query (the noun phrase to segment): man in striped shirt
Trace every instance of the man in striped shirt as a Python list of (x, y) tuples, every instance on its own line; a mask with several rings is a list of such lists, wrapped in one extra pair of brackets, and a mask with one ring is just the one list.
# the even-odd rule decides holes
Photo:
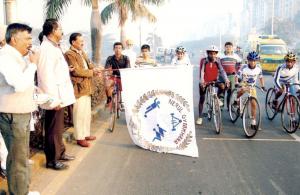
[[(228, 78), (230, 82), (230, 84), (227, 90), (227, 96), (226, 100), (227, 104), (227, 108), (229, 107), (229, 103), (231, 92), (234, 88), (235, 82), (235, 78), (237, 71), (238, 73), (238, 68), (241, 62), (242, 61), (238, 55), (233, 52), (233, 44), (230, 42), (226, 42), (225, 45), (225, 50), (224, 54), (221, 54), (220, 57), (220, 61), (223, 68), (226, 73)], [(224, 105), (224, 100), (226, 88), (224, 87), (223, 86), (223, 91), (221, 87), (218, 92), (218, 95), (223, 104), (219, 105), (222, 106)], [(221, 77), (218, 79), (222, 82), (224, 82), (224, 81)]]

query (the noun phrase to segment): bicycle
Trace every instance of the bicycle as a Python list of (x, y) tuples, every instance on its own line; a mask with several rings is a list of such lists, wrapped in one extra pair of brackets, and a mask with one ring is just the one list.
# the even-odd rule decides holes
[[(300, 121), (299, 102), (298, 98), (294, 95), (292, 95), (290, 91), (290, 87), (294, 85), (300, 85), (300, 84), (296, 84), (286, 83), (284, 89), (284, 93), (283, 91), (284, 96), (279, 105), (276, 108), (273, 104), (273, 102), (275, 98), (276, 91), (274, 87), (269, 89), (266, 96), (265, 103), (266, 115), (269, 120), (273, 120), (278, 113), (281, 113), (281, 123), (283, 127), (287, 133), (295, 133), (299, 127)], [(288, 119), (287, 123), (285, 123), (285, 119)]]
[(205, 86), (207, 86), (206, 97), (206, 98), (207, 117), (210, 122), (212, 118), (213, 118), (215, 129), (217, 134), (219, 134), (221, 130), (222, 126), (221, 115), (221, 109), (219, 103), (219, 97), (218, 99), (216, 88), (217, 82), (210, 82)]
[[(112, 93), (111, 100), (108, 105), (110, 114), (110, 117), (108, 130), (112, 132), (113, 132), (115, 127), (116, 119), (119, 119), (120, 115), (121, 107), (121, 92), (119, 88), (120, 87), (118, 81), (120, 78), (120, 76), (114, 75), (107, 75), (106, 73), (106, 77), (112, 77), (113, 79), (113, 89)], [(105, 70), (108, 71), (115, 71), (113, 70)]]
[[(263, 91), (263, 89), (254, 84), (248, 84), (245, 86), (238, 86), (233, 90), (230, 98), (229, 107), (229, 113), (232, 124), (233, 122), (234, 124), (241, 115), (243, 125), (243, 129), (247, 138), (251, 138), (255, 136), (260, 127), (261, 119), (260, 107), (257, 99), (254, 94), (255, 88), (257, 88)], [(242, 87), (246, 89), (244, 95), (239, 98), (240, 100), (239, 101), (237, 97), (238, 93), (238, 89)], [(256, 123), (257, 124), (252, 124), (253, 119)], [(255, 107), (256, 109), (252, 109), (252, 107)]]

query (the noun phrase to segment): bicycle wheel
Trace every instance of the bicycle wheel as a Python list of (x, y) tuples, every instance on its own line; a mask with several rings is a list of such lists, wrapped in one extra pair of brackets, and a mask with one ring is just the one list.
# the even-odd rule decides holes
[(265, 108), (267, 117), (269, 120), (273, 120), (275, 117), (277, 113), (277, 111), (273, 106), (273, 101), (275, 98), (275, 96), (276, 92), (274, 88), (269, 88), (271, 89), (268, 89), (265, 101)]
[(291, 133), (295, 133), (299, 126), (299, 119), (300, 121), (299, 112), (299, 102), (297, 98), (293, 95), (288, 95), (284, 100), (284, 101), (281, 114), (281, 119), (282, 125), (286, 132)]
[(234, 89), (231, 94), (229, 104), (229, 111), (230, 119), (232, 123), (235, 123), (240, 115), (240, 110), (239, 106), (240, 106), (238, 102), (237, 101), (237, 89)]
[(219, 100), (217, 96), (218, 95), (214, 95), (214, 97), (212, 99), (212, 115), (216, 131), (217, 134), (219, 134), (221, 130), (222, 123), (221, 118), (221, 110), (219, 104)]
[(251, 138), (255, 136), (259, 128), (260, 124), (260, 108), (257, 99), (254, 97), (249, 97), (247, 101), (243, 110), (243, 127), (245, 134), (247, 138)]
[(117, 112), (118, 108), (117, 110), (118, 104), (117, 95), (113, 95), (112, 97), (110, 109), (110, 117), (108, 130), (112, 132), (114, 131), (117, 115)]

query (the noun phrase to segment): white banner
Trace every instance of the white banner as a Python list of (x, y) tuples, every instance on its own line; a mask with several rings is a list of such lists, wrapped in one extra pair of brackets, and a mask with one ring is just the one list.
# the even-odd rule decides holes
[(185, 155), (194, 157), (198, 157), (198, 150), (195, 135), (195, 129), (193, 105), (193, 66), (165, 66), (163, 67), (147, 68), (125, 69), (121, 69), (122, 85), (123, 90), (122, 95), (122, 99), (124, 103), (127, 124), (130, 135), (134, 143), (141, 147), (152, 151), (170, 153)]

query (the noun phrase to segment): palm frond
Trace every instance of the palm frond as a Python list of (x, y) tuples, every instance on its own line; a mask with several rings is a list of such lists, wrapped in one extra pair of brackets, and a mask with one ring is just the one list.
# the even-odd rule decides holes
[(117, 11), (117, 7), (116, 3), (112, 3), (108, 5), (102, 10), (101, 15), (101, 19), (103, 23), (103, 24), (107, 24), (110, 19), (111, 19), (113, 14)]
[(134, 20), (139, 17), (146, 17), (144, 18), (148, 19), (148, 21), (152, 22), (156, 22), (157, 20), (157, 19), (154, 14), (153, 15), (150, 11), (145, 5), (139, 4), (135, 12), (135, 14), (133, 14), (133, 18), (132, 16), (133, 20)]
[(143, 4), (154, 5), (158, 6), (164, 3), (166, 1), (164, 0), (141, 0), (142, 5)]
[(46, 14), (47, 18), (54, 18), (58, 19), (63, 15), (64, 11), (64, 9), (68, 7), (71, 3), (72, 0), (48, 0), (46, 6)]
[(92, 6), (92, 0), (82, 0), (83, 5), (88, 7)]

